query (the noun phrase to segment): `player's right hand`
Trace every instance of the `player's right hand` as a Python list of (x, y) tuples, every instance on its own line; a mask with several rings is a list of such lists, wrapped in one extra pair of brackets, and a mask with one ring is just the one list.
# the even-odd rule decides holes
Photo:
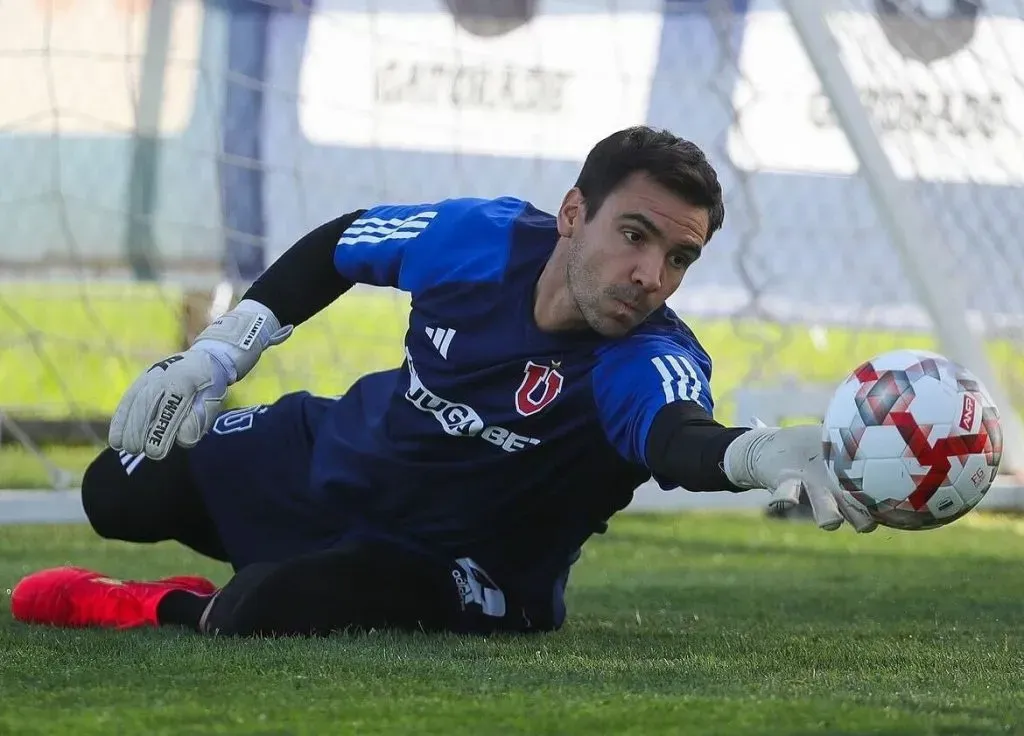
[(158, 460), (165, 458), (175, 444), (191, 448), (208, 432), (216, 419), (229, 386), (244, 377), (254, 366), (263, 350), (284, 341), (292, 332), (292, 326), (282, 328), (273, 313), (260, 303), (244, 299), (238, 306), (220, 317), (204, 330), (188, 350), (165, 358), (152, 366), (130, 386), (116, 409), (109, 428), (108, 441), (112, 448)]
[(152, 460), (164, 459), (175, 443), (188, 447), (194, 446), (209, 429), (218, 413), (230, 382), (228, 372), (215, 356), (201, 349), (192, 348), (182, 353), (170, 356), (156, 363), (134, 382), (122, 398), (111, 421), (108, 439), (111, 447), (133, 454), (143, 453)]
[(801, 491), (806, 492), (816, 522), (820, 528), (830, 531), (838, 529), (845, 520), (858, 532), (872, 532), (878, 524), (865, 512), (850, 504), (831, 482), (825, 465), (821, 425), (804, 425), (779, 428), (767, 427), (760, 425), (739, 436), (727, 449), (723, 466), (731, 481), (742, 488), (766, 488), (771, 494), (769, 505), (778, 508), (787, 508), (798, 504)]

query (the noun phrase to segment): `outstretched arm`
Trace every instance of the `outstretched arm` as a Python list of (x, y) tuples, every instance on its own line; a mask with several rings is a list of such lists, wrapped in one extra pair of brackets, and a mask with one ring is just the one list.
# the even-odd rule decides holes
[(824, 464), (820, 425), (803, 425), (780, 428), (728, 428), (718, 423), (699, 406), (691, 402), (676, 401), (662, 408), (653, 422), (647, 440), (647, 465), (657, 477), (673, 481), (687, 490), (700, 491), (766, 489), (771, 492), (770, 505), (795, 506), (802, 490), (808, 495), (817, 525), (826, 530), (836, 530), (847, 520), (858, 532), (871, 532), (877, 525), (873, 520), (845, 501), (842, 495), (832, 491)]
[(858, 531), (872, 531), (875, 523), (845, 502), (841, 494), (833, 492), (825, 468), (820, 426), (809, 425), (781, 428), (757, 427), (726, 427), (712, 417), (709, 358), (693, 337), (681, 330), (674, 335), (656, 334), (639, 335), (616, 343), (601, 354), (595, 373), (595, 395), (607, 439), (628, 460), (647, 467), (663, 488), (681, 487), (691, 491), (740, 491), (763, 488), (771, 492), (770, 505), (796, 505), (802, 489), (806, 491), (819, 526), (832, 531), (848, 520)]

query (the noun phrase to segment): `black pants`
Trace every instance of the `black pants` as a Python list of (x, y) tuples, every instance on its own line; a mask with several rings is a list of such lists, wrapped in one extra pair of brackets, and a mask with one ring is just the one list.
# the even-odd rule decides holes
[(550, 599), (535, 608), (504, 591), (470, 559), (446, 560), (384, 540), (351, 541), (338, 547), (278, 563), (256, 563), (243, 568), (223, 587), (197, 628), (208, 634), (243, 636), (260, 635), (325, 635), (339, 631), (364, 631), (370, 629), (445, 631), (467, 634), (489, 634), (497, 632), (529, 633), (556, 629), (562, 622), (552, 619)]
[(228, 559), (213, 522), (204, 505), (200, 493), (189, 472), (186, 449), (175, 446), (162, 462), (153, 462), (107, 448), (102, 451), (87, 469), (83, 477), (81, 494), (84, 511), (94, 530), (103, 538), (142, 543), (177, 541), (206, 556), (223, 561)]

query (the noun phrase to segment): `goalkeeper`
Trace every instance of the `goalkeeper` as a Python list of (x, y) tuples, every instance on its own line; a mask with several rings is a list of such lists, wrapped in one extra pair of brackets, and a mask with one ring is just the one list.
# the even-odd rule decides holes
[[(693, 333), (665, 304), (722, 224), (725, 212), (717, 174), (698, 147), (665, 131), (635, 126), (596, 143), (555, 215), (513, 198), (448, 200), (432, 204), (378, 206), (341, 216), (304, 235), (253, 284), (237, 307), (212, 323), (188, 350), (157, 362), (129, 388), (112, 418), (109, 443), (86, 471), (81, 494), (85, 512), (99, 536), (139, 543), (173, 540), (233, 566), (236, 574), (221, 591), (200, 577), (124, 583), (81, 568), (56, 568), (27, 576), (12, 593), (13, 614), (21, 620), (55, 625), (120, 627), (171, 624), (227, 634), (312, 634), (352, 628), (387, 627), (476, 633), (557, 630), (565, 619), (564, 591), (583, 544), (631, 501), (635, 488), (653, 476), (665, 490), (680, 486), (691, 492), (769, 488), (773, 505), (792, 505), (805, 489), (820, 527), (835, 530), (845, 519), (861, 532), (874, 527), (829, 491), (817, 426), (728, 428), (712, 419), (711, 361)], [(393, 287), (411, 293), (412, 307), (401, 367), (364, 376), (337, 399), (293, 392), (268, 405), (222, 412), (225, 389), (251, 372), (261, 354), (357, 283)]]

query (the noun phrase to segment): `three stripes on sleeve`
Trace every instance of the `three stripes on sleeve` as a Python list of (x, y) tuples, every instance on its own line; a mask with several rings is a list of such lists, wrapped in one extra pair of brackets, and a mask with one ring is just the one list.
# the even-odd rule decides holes
[(339, 241), (338, 245), (378, 244), (387, 240), (408, 240), (418, 237), (438, 213), (433, 210), (429, 210), (416, 213), (408, 217), (403, 218), (397, 217), (392, 218), (370, 217), (364, 216), (354, 221), (350, 227), (346, 229)]
[(660, 374), (666, 403), (670, 403), (676, 400), (686, 400), (699, 402), (702, 390), (702, 382), (697, 371), (689, 360), (684, 355), (664, 355), (652, 358), (651, 361)]

